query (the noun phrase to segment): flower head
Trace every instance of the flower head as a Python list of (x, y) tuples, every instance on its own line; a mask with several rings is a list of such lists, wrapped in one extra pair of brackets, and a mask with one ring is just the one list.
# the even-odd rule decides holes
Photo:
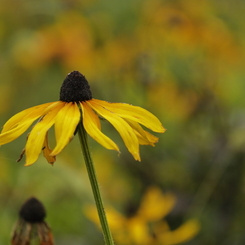
[(38, 240), (38, 244), (54, 245), (53, 236), (51, 230), (47, 224), (44, 220), (46, 213), (45, 209), (43, 205), (40, 201), (33, 197), (25, 202), (22, 206), (19, 212), (19, 219), (16, 224), (13, 233), (11, 241), (11, 245), (27, 245), (34, 241)]
[[(47, 103), (29, 108), (18, 113), (9, 119), (5, 124), (0, 135), (0, 145), (8, 143), (14, 140), (24, 133), (35, 121), (37, 121), (28, 136), (25, 148), (22, 155), (25, 153), (26, 157), (26, 166), (33, 164), (37, 160), (40, 153), (42, 151), (47, 160), (51, 164), (55, 162), (55, 158), (72, 139), (78, 125), (81, 121), (87, 133), (100, 144), (108, 149), (119, 151), (119, 149), (115, 142), (113, 141), (101, 131), (100, 116), (110, 122), (119, 133), (129, 151), (136, 160), (140, 161), (139, 149), (139, 145), (149, 145), (153, 146), (159, 139), (143, 129), (141, 125), (145, 126), (155, 132), (163, 133), (165, 130), (159, 120), (152, 114), (143, 108), (123, 103), (112, 103), (92, 98), (90, 87), (85, 77), (79, 71), (73, 71), (67, 75), (61, 87), (60, 94), (60, 100), (55, 102)], [(56, 145), (53, 150), (49, 148), (48, 141), (48, 130), (54, 125), (55, 131)]]

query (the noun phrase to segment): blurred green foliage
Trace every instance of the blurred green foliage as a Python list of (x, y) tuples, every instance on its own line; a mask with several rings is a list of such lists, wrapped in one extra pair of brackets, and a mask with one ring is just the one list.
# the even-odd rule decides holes
[[(1, 126), (12, 115), (26, 108), (59, 99), (59, 88), (67, 73), (77, 69), (84, 74), (90, 83), (94, 98), (116, 102), (125, 102), (140, 106), (153, 112), (168, 130), (160, 136), (156, 147), (141, 147), (142, 162), (135, 162), (124, 146), (116, 131), (103, 121), (103, 129), (120, 145), (121, 155), (103, 148), (91, 139), (90, 143), (104, 200), (126, 216), (139, 207), (141, 198), (149, 186), (156, 185), (164, 191), (171, 191), (177, 198), (176, 206), (166, 218), (172, 230), (191, 217), (199, 219), (201, 223), (201, 230), (197, 236), (186, 244), (216, 245), (245, 244), (244, 172), (245, 154), (245, 105), (244, 94), (245, 86), (244, 57), (245, 47), (244, 20), (245, 2), (240, 0), (199, 0), (137, 0), (131, 1), (93, 0), (89, 1), (67, 0), (44, 0), (40, 1), (2, 0), (0, 7), (0, 119)], [(103, 244), (102, 236), (94, 224), (85, 217), (82, 206), (93, 203), (91, 191), (78, 142), (76, 137), (57, 158), (54, 167), (48, 165), (42, 156), (32, 167), (23, 167), (23, 163), (15, 163), (25, 144), (25, 135), (15, 141), (1, 147), (0, 154), (0, 244), (9, 244), (11, 230), (17, 218), (19, 208), (25, 200), (33, 195), (43, 202), (47, 209), (47, 220), (51, 227), (57, 244), (98, 244)]]

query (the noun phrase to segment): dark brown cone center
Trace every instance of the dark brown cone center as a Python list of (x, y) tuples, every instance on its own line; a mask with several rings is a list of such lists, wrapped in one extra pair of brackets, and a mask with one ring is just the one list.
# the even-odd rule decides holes
[(84, 76), (78, 71), (74, 71), (70, 73), (69, 73), (65, 79), (61, 87), (60, 94), (60, 101), (67, 102), (76, 102), (90, 100), (92, 99), (92, 94), (88, 82)]
[(43, 222), (46, 215), (46, 212), (44, 207), (42, 203), (35, 198), (33, 198), (35, 197), (31, 198), (24, 203), (19, 212), (19, 216), (24, 220), (27, 222), (32, 223), (39, 223)]

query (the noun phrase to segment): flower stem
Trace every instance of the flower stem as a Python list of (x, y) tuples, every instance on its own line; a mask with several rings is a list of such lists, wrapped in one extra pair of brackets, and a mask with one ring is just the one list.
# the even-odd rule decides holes
[(95, 201), (97, 209), (98, 214), (100, 221), (104, 237), (105, 243), (107, 245), (114, 245), (113, 239), (110, 231), (105, 212), (103, 205), (102, 199), (100, 193), (98, 184), (93, 163), (88, 146), (87, 139), (87, 134), (83, 126), (82, 122), (78, 124), (78, 134), (82, 149), (88, 174), (90, 181)]

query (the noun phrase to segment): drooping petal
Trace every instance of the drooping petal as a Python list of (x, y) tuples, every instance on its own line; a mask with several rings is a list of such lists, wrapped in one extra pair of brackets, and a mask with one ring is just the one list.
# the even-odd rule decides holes
[(100, 144), (106, 148), (109, 149), (115, 150), (119, 152), (119, 148), (118, 147), (111, 139), (101, 132), (101, 128), (100, 123), (98, 116), (97, 116), (86, 102), (83, 102), (79, 104), (81, 104), (83, 116), (83, 124), (85, 129), (90, 136)]
[(146, 131), (136, 122), (132, 121), (128, 119), (125, 119), (128, 123), (135, 131), (137, 138), (138, 136), (139, 144), (142, 145), (148, 145), (155, 146), (154, 143), (158, 142), (158, 138), (155, 136)]
[(46, 134), (49, 128), (54, 124), (57, 114), (65, 104), (64, 102), (60, 102), (56, 104), (56, 106), (51, 108), (47, 113), (33, 128), (28, 138), (26, 145), (26, 162), (25, 166), (28, 166), (34, 163), (37, 159), (43, 147), (44, 142)]
[(27, 123), (26, 122), (26, 120), (34, 121), (41, 116), (45, 109), (52, 104), (56, 102), (49, 102), (51, 103), (47, 103), (29, 108), (18, 113), (11, 117), (4, 125), (1, 133), (7, 132), (8, 131), (14, 128), (19, 126), (19, 125)]
[(53, 103), (48, 103), (41, 105), (30, 108), (18, 113), (12, 117), (6, 122), (0, 135), (0, 145), (2, 145), (10, 142), (16, 139), (17, 138), (27, 130), (33, 122), (43, 114), (44, 110), (52, 104)]
[(116, 114), (108, 110), (104, 107), (97, 103), (92, 103), (93, 100), (89, 100), (91, 101), (86, 101), (94, 110), (112, 124), (119, 133), (121, 136), (126, 146), (135, 159), (136, 160), (140, 161), (139, 148), (139, 144), (138, 139), (134, 131), (129, 125), (126, 121)]
[(54, 149), (51, 154), (52, 156), (56, 155), (61, 152), (64, 147), (68, 144), (73, 137), (77, 126), (80, 120), (81, 115), (78, 107), (76, 103), (70, 102), (71, 103), (66, 103), (64, 107), (60, 110), (56, 117), (55, 122), (55, 131), (56, 139), (57, 143), (55, 148)]
[(126, 118), (139, 123), (152, 130), (152, 131), (161, 133), (165, 132), (165, 130), (158, 118), (148, 111), (140, 107), (124, 103), (111, 103), (104, 101), (95, 99), (91, 99), (93, 100), (90, 100), (90, 103), (94, 105), (95, 104), (102, 106), (107, 109), (114, 113), (123, 118)]
[(143, 135), (141, 134), (138, 133), (140, 132), (136, 131), (136, 134), (138, 138), (140, 146), (141, 145), (148, 145), (155, 146), (154, 142), (155, 143), (158, 142), (158, 138), (146, 131), (145, 132), (145, 136), (147, 137), (143, 137)]
[(43, 147), (43, 154), (46, 159), (48, 162), (49, 163), (53, 165), (53, 164), (56, 160), (56, 158), (57, 157), (53, 156), (50, 155), (52, 151), (49, 147), (48, 140), (48, 130), (45, 136)]
[(33, 119), (26, 119), (25, 122), (10, 130), (0, 134), (0, 145), (3, 145), (8, 143), (14, 140), (24, 133), (30, 126), (36, 118), (35, 119), (31, 118)]
[[(101, 125), (99, 117), (96, 114), (86, 102), (86, 101), (84, 102), (80, 102), (80, 104), (83, 110), (82, 112), (83, 116), (83, 122), (86, 121), (89, 123), (89, 120), (91, 120), (94, 125), (95, 123), (95, 127), (99, 129), (101, 132)], [(87, 126), (91, 126), (89, 125), (87, 125)]]

